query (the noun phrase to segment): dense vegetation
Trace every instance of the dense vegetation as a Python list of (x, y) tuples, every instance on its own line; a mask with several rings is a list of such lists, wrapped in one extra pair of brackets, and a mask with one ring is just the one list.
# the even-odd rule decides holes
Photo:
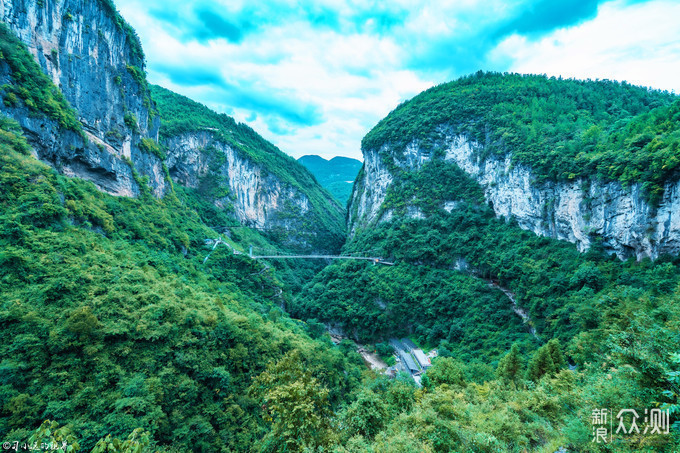
[(143, 71), (145, 66), (145, 57), (141, 42), (134, 28), (127, 23), (117, 10), (116, 6), (112, 0), (98, 0), (115, 25), (124, 35), (130, 52), (129, 64), (134, 67), (139, 68)]
[[(162, 199), (153, 198), (143, 183), (139, 199), (117, 198), (101, 193), (91, 183), (65, 177), (34, 159), (17, 123), (0, 116), (0, 350), (0, 437), (3, 441), (68, 443), (72, 451), (199, 451), (324, 452), (671, 451), (680, 449), (680, 257), (621, 262), (596, 246), (581, 255), (569, 244), (538, 237), (494, 216), (479, 187), (457, 167), (442, 161), (441, 133), (461, 132), (486, 145), (487, 152), (510, 152), (545, 178), (606, 177), (629, 183), (641, 177), (651, 198), (658, 199), (664, 179), (674, 177), (678, 104), (671, 95), (609, 82), (554, 81), (546, 78), (479, 74), (429, 91), (398, 109), (365, 138), (365, 145), (402, 147), (415, 139), (432, 148), (432, 159), (417, 171), (397, 173), (382, 209), (389, 221), (359, 230), (344, 252), (377, 254), (397, 264), (391, 267), (348, 262), (329, 265), (307, 284), (318, 265), (293, 262), (271, 266), (231, 252), (275, 245), (256, 231), (236, 225), (229, 202), (219, 209), (213, 201), (230, 198), (221, 179), (207, 181), (197, 189), (175, 187)], [(341, 235), (343, 226), (314, 177), (249, 128), (162, 88), (152, 87), (163, 115), (163, 137), (205, 130), (310, 197), (322, 214), (322, 227)], [(348, 339), (333, 347), (320, 320), (342, 323), (347, 333), (387, 353), (386, 338), (407, 335), (424, 347), (438, 347), (439, 354), (417, 388), (405, 374), (392, 379), (367, 371)], [(5, 103), (23, 102), (33, 113), (45, 112), (67, 129), (77, 117), (3, 27), (2, 58), (15, 77), (2, 89)], [(657, 407), (670, 410), (673, 433), (616, 435), (610, 445), (593, 443), (592, 410)], [(512, 309), (509, 295), (528, 311), (539, 338), (533, 336)], [(102, 0), (130, 41), (139, 42), (108, 0)], [(129, 72), (143, 77), (141, 49)], [(162, 157), (164, 149), (147, 140), (146, 150)], [(291, 320), (281, 307), (309, 320)], [(225, 233), (209, 226), (234, 225)], [(617, 162), (616, 147), (627, 150)], [(226, 244), (213, 247), (220, 234)]]
[(661, 199), (665, 182), (677, 178), (680, 161), (678, 156), (680, 140), (680, 101), (676, 95), (612, 81), (592, 81), (566, 80), (534, 75), (502, 74), (480, 72), (430, 89), (398, 107), (367, 134), (362, 143), (364, 149), (380, 150), (385, 144), (398, 153), (414, 140), (425, 148), (436, 148), (446, 135), (462, 134), (484, 146), (484, 153), (511, 154), (514, 161), (534, 169), (537, 180), (570, 180), (578, 178), (597, 178), (620, 181), (624, 184), (642, 183), (648, 197), (654, 204)]
[[(392, 267), (338, 263), (324, 269), (297, 297), (292, 311), (302, 317), (339, 323), (360, 339), (377, 343), (378, 351), (388, 337), (408, 335), (425, 347), (437, 347), (441, 357), (452, 357), (459, 361), (449, 374), (484, 384), (466, 392), (454, 391), (447, 397), (461, 402), (460, 410), (448, 417), (437, 414), (435, 398), (443, 398), (449, 390), (434, 389), (435, 395), (416, 412), (426, 420), (418, 422), (406, 415), (401, 423), (393, 421), (383, 430), (381, 445), (392, 445), (394, 433), (402, 433), (404, 442), (419, 431), (409, 423), (449, 430), (435, 439), (422, 440), (435, 452), (462, 445), (473, 451), (487, 451), (480, 445), (472, 448), (472, 440), (458, 430), (471, 413), (490, 451), (529, 448), (553, 448), (570, 443), (577, 451), (599, 448), (587, 439), (588, 407), (653, 407), (657, 404), (677, 404), (677, 352), (680, 348), (680, 312), (679, 305), (680, 259), (666, 256), (655, 261), (622, 262), (596, 245), (587, 254), (580, 254), (573, 245), (533, 235), (510, 221), (496, 218), (491, 208), (484, 203), (481, 188), (461, 170), (436, 155), (417, 171), (402, 174), (390, 187), (383, 208), (391, 220), (361, 229), (343, 251), (350, 253), (367, 252), (398, 263)], [(503, 287), (527, 311), (539, 337), (533, 340), (511, 308), (511, 300), (497, 289)], [(570, 363), (577, 365), (578, 372), (563, 371), (566, 361), (552, 358), (546, 351), (550, 338), (559, 339)], [(639, 448), (644, 440), (639, 438), (631, 444), (620, 443), (614, 451)], [(541, 410), (527, 401), (553, 401)], [(492, 421), (510, 424), (499, 430), (487, 424)], [(444, 200), (456, 201), (454, 208), (444, 209)], [(499, 360), (512, 348), (515, 358)], [(480, 412), (484, 406), (490, 411), (487, 420)], [(670, 437), (659, 440), (663, 451)], [(492, 373), (498, 367), (498, 381)], [(513, 384), (507, 388), (508, 375)]]
[[(248, 126), (237, 122), (227, 115), (214, 112), (205, 106), (161, 87), (153, 86), (152, 93), (161, 114), (162, 120), (160, 133), (163, 141), (183, 134), (199, 132), (209, 132), (214, 140), (231, 147), (243, 158), (252, 162), (263, 170), (263, 174), (271, 173), (285, 186), (294, 188), (307, 196), (311, 205), (311, 213), (301, 216), (291, 211), (290, 216), (297, 216), (301, 223), (297, 231), (273, 231), (269, 233), (270, 237), (278, 243), (285, 243), (288, 235), (307, 235), (315, 248), (325, 250), (337, 250), (342, 244), (344, 236), (344, 221), (340, 207), (327, 191), (323, 189), (304, 167), (263, 138)], [(213, 147), (209, 147), (204, 150), (212, 166), (210, 173), (199, 188), (201, 195), (213, 200), (228, 196), (228, 183), (219, 179), (224, 177), (220, 170), (226, 159), (222, 153)]]
[[(399, 328), (417, 332), (422, 341), (434, 346), (442, 339), (455, 340), (462, 328), (471, 337), (480, 337), (478, 330), (486, 325), (490, 335), (498, 326), (495, 320), (482, 324), (468, 322), (457, 310), (469, 311), (466, 316), (476, 316), (489, 301), (481, 302), (481, 297), (458, 280), (479, 277), (494, 281), (513, 292), (519, 305), (528, 310), (538, 331), (547, 338), (558, 337), (566, 342), (583, 330), (596, 326), (598, 318), (591, 307), (584, 308), (583, 299), (597, 299), (610, 292), (619, 293), (626, 286), (653, 296), (664, 295), (673, 290), (679, 281), (678, 260), (668, 257), (654, 262), (621, 262), (614, 256), (607, 256), (597, 245), (583, 256), (570, 244), (536, 236), (503, 219), (497, 219), (492, 209), (484, 203), (480, 186), (454, 165), (438, 160), (428, 162), (418, 171), (407, 174), (391, 186), (383, 206), (392, 213), (393, 219), (363, 230), (345, 248), (345, 252), (366, 252), (397, 262), (397, 266), (385, 268), (340, 264), (325, 269), (298, 299), (300, 314), (345, 322), (353, 328), (359, 328), (363, 336), (374, 339)], [(356, 316), (355, 312), (359, 307), (370, 312), (369, 321)], [(464, 277), (452, 269), (458, 262), (471, 276)], [(444, 210), (442, 199), (456, 201), (455, 209)], [(354, 291), (355, 282), (367, 286), (361, 291)], [(497, 293), (508, 308), (510, 303), (505, 296)], [(409, 213), (422, 215), (423, 219), (409, 218)], [(427, 296), (416, 290), (422, 287), (431, 294)], [(384, 310), (376, 304), (376, 300), (388, 307)], [(467, 349), (469, 343), (465, 341), (460, 344)]]
[(281, 418), (263, 412), (261, 401), (268, 400), (284, 384), (277, 381), (254, 389), (252, 379), (292, 356), (307, 376), (328, 393), (322, 405), (329, 410), (343, 401), (358, 381), (359, 369), (337, 349), (332, 349), (324, 342), (309, 340), (301, 326), (280, 312), (276, 277), (257, 262), (218, 247), (204, 266), (202, 262), (209, 251), (203, 240), (217, 235), (202, 224), (198, 215), (172, 194), (159, 201), (147, 195), (139, 199), (116, 198), (101, 193), (90, 183), (61, 176), (29, 155), (28, 147), (16, 124), (4, 118), (0, 124), (0, 327), (3, 333), (0, 343), (0, 438), (24, 440), (47, 418), (69, 425), (83, 448), (89, 448), (108, 434), (124, 440), (136, 427), (150, 433), (151, 444), (169, 451), (205, 451), (248, 450)]
[[(506, 352), (514, 342), (528, 343), (526, 349), (533, 349), (532, 338), (519, 317), (513, 312), (507, 298), (500, 290), (491, 288), (484, 281), (426, 264), (418, 266), (402, 262), (395, 266), (367, 266), (361, 262), (346, 262), (326, 267), (303, 291), (291, 311), (296, 315), (341, 323), (347, 332), (355, 332), (359, 340), (366, 342), (381, 342), (392, 336), (404, 336), (414, 333), (423, 344), (437, 346), (464, 361), (492, 362)], [(410, 252), (418, 246), (411, 244)]]
[(362, 165), (361, 161), (345, 157), (337, 156), (327, 160), (315, 155), (307, 155), (299, 158), (298, 162), (304, 166), (312, 173), (322, 186), (328, 190), (343, 206), (346, 205), (351, 195), (353, 183)]

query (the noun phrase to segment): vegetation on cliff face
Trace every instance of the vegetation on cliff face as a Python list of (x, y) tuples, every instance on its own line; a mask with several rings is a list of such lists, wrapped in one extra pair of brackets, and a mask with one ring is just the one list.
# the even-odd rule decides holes
[(430, 89), (399, 106), (366, 135), (362, 143), (362, 149), (377, 151), (388, 145), (384, 152), (385, 162), (391, 162), (393, 151), (397, 158), (407, 145), (415, 141), (423, 148), (437, 149), (446, 135), (462, 134), (484, 146), (484, 153), (503, 155), (510, 153), (514, 162), (523, 164), (533, 169), (537, 180), (564, 180), (596, 178), (621, 182), (626, 185), (641, 183), (651, 203), (659, 202), (666, 181), (677, 179), (680, 162), (678, 156), (680, 141), (680, 101), (676, 95), (612, 81), (592, 81), (566, 80), (534, 75), (502, 74), (480, 72)]
[(9, 78), (11, 82), (0, 87), (3, 101), (6, 107), (19, 107), (23, 104), (32, 113), (42, 112), (56, 122), (63, 128), (78, 132), (82, 131), (82, 126), (78, 120), (75, 112), (59, 89), (53, 85), (48, 76), (44, 74), (38, 64), (27, 50), (25, 46), (9, 29), (5, 23), (0, 22), (0, 65), (7, 65)]
[[(141, 42), (134, 28), (127, 23), (117, 10), (116, 6), (112, 0), (98, 0), (115, 25), (124, 35), (130, 50), (130, 65), (141, 69), (142, 73), (143, 73), (145, 66), (145, 57)], [(145, 83), (142, 85), (146, 89)], [(143, 75), (144, 81), (145, 82), (145, 75)]]
[[(581, 332), (598, 326), (607, 307), (596, 308), (583, 302), (615, 299), (629, 293), (652, 298), (663, 297), (675, 289), (680, 279), (679, 260), (675, 257), (663, 257), (654, 262), (621, 262), (614, 256), (607, 256), (596, 244), (587, 254), (580, 254), (572, 244), (537, 236), (521, 229), (511, 221), (496, 218), (492, 209), (483, 202), (483, 195), (478, 184), (453, 164), (435, 160), (391, 185), (384, 204), (385, 213), (393, 219), (362, 230), (343, 249), (348, 253), (370, 250), (372, 254), (399, 263), (393, 267), (369, 267), (350, 264), (334, 264), (319, 274), (297, 298), (296, 313), (309, 317), (342, 321), (368, 339), (376, 339), (395, 332), (417, 334), (422, 342), (435, 346), (444, 339), (469, 352), (456, 351), (465, 355), (476, 349), (487, 352), (507, 350), (505, 343), (476, 348), (472, 337), (480, 341), (500, 329), (517, 330), (515, 325), (480, 313), (496, 304), (482, 297), (481, 293), (494, 293), (491, 289), (472, 291), (475, 286), (463, 280), (485, 278), (511, 290), (518, 304), (527, 310), (541, 337), (548, 338), (556, 337), (567, 343)], [(502, 299), (509, 314), (510, 301), (501, 293), (494, 298)], [(442, 200), (451, 200), (456, 205), (446, 210)], [(467, 321), (467, 317), (478, 317), (486, 321)], [(421, 219), (409, 217), (409, 213), (425, 217)], [(363, 291), (355, 291), (358, 283)]]

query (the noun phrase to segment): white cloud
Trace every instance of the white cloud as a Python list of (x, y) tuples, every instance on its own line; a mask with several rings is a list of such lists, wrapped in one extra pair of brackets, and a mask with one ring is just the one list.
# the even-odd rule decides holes
[(624, 80), (630, 83), (680, 93), (680, 28), (677, 21), (680, 16), (680, 2), (659, 1), (625, 6), (623, 1), (602, 4), (596, 18), (579, 26), (559, 30), (538, 41), (531, 41), (522, 36), (514, 35), (502, 42), (492, 53), (491, 59), (512, 59), (511, 71), (526, 73), (542, 73), (584, 79), (605, 79)]
[(138, 30), (146, 50), (150, 80), (201, 102), (220, 112), (227, 112), (243, 123), (252, 118), (252, 111), (237, 105), (224, 105), (215, 101), (214, 88), (184, 86), (174, 82), (161, 68), (172, 66), (195, 67), (197, 71), (210, 70), (223, 76), (226, 81), (239, 85), (252, 85), (259, 92), (271, 92), (273, 97), (285, 96), (304, 105), (319, 106), (324, 119), (323, 123), (309, 126), (287, 124), (270, 112), (257, 112), (257, 118), (248, 124), (286, 152), (296, 157), (306, 154), (319, 154), (329, 158), (338, 154), (361, 159), (360, 142), (369, 129), (400, 102), (431, 86), (431, 82), (422, 79), (412, 72), (401, 70), (399, 64), (404, 49), (397, 47), (392, 40), (376, 35), (355, 34), (343, 35), (330, 29), (319, 30), (304, 21), (283, 23), (251, 36), (237, 44), (220, 39), (203, 44), (196, 41), (182, 42), (160, 23), (152, 21), (135, 6), (129, 5), (122, 12), (133, 24), (144, 22), (147, 26)]

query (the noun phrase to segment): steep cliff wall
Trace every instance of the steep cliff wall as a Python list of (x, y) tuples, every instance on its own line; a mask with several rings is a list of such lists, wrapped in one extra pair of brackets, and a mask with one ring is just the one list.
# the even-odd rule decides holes
[(196, 189), (206, 185), (225, 185), (229, 190), (215, 196), (215, 203), (221, 207), (233, 206), (236, 217), (242, 224), (265, 230), (280, 228), (291, 230), (298, 226), (299, 220), (310, 213), (310, 200), (304, 193), (289, 185), (283, 183), (274, 175), (252, 161), (244, 158), (232, 147), (215, 137), (215, 133), (207, 130), (175, 136), (164, 142), (168, 149), (167, 166), (172, 177), (178, 184)]
[[(637, 184), (625, 188), (620, 182), (585, 181), (580, 178), (570, 182), (549, 182), (536, 183), (536, 176), (530, 168), (520, 164), (513, 164), (511, 155), (502, 158), (492, 155), (484, 157), (483, 146), (463, 135), (446, 136), (441, 145), (445, 152), (445, 159), (456, 164), (479, 183), (484, 188), (485, 196), (497, 215), (516, 219), (520, 226), (539, 235), (575, 242), (581, 251), (588, 250), (594, 236), (601, 236), (605, 249), (615, 252), (620, 258), (633, 256), (639, 259), (646, 257), (655, 258), (664, 253), (676, 254), (680, 252), (680, 182), (667, 182), (663, 197), (657, 208), (650, 206), (645, 199), (641, 186)], [(400, 154), (385, 145), (380, 151), (364, 150), (366, 165), (355, 190), (350, 208), (349, 228), (352, 234), (359, 227), (391, 218), (391, 213), (381, 209), (389, 186), (395, 177), (388, 168), (415, 172), (423, 162), (432, 158), (430, 150), (423, 149), (414, 141)], [(449, 211), (456, 205), (450, 200), (441, 200), (443, 208)], [(393, 156), (388, 165), (384, 156)], [(420, 217), (419, 213), (409, 213), (413, 217)]]
[(352, 193), (348, 213), (348, 227), (352, 235), (359, 225), (367, 225), (375, 221), (380, 212), (380, 208), (385, 198), (388, 189), (394, 178), (381, 158), (380, 153), (376, 152), (364, 152), (364, 164), (355, 182)]
[(504, 159), (491, 158), (478, 159), (474, 152), (479, 146), (459, 136), (448, 139), (447, 158), (455, 162), (483, 186), (487, 200), (491, 203), (497, 216), (514, 217), (522, 228), (530, 230), (537, 234), (575, 242), (583, 252), (591, 245), (591, 235), (601, 236), (606, 249), (613, 251), (621, 258), (630, 256), (655, 258), (664, 253), (677, 254), (680, 250), (680, 182), (666, 182), (663, 198), (657, 207), (650, 206), (646, 201), (640, 184), (624, 187), (618, 182), (583, 181), (534, 183), (535, 176), (530, 169), (522, 165), (513, 165), (509, 155)]
[(167, 155), (166, 162), (169, 173), (175, 182), (190, 189), (202, 204), (213, 205), (219, 208), (221, 221), (233, 224), (225, 215), (231, 216), (241, 224), (257, 228), (276, 243), (295, 250), (336, 252), (343, 245), (345, 236), (342, 208), (302, 165), (270, 143), (245, 124), (239, 123), (227, 115), (216, 113), (200, 103), (158, 86), (150, 86), (162, 117), (161, 141)]
[[(42, 70), (61, 91), (77, 113), (83, 132), (82, 137), (64, 130), (52, 118), (27, 115), (25, 106), (5, 102), (1, 110), (19, 121), (39, 157), (49, 162), (64, 173), (93, 181), (99, 188), (113, 194), (135, 196), (140, 192), (129, 162), (141, 177), (147, 176), (153, 192), (158, 196), (163, 195), (168, 187), (162, 167), (161, 159), (140, 145), (142, 138), (157, 139), (159, 120), (154, 114), (144, 75), (144, 59), (141, 47), (133, 31), (122, 19), (108, 0), (0, 0), (0, 15), (2, 20), (26, 47)], [(8, 65), (2, 62), (0, 74), (3, 83), (12, 84), (19, 83), (20, 74), (15, 74)]]

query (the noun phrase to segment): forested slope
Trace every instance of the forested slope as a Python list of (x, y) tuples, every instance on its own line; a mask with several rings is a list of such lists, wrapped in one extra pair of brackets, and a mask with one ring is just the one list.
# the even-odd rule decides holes
[[(272, 249), (277, 246), (254, 229), (240, 228), (218, 232), (208, 226), (214, 220), (239, 227), (230, 209), (220, 209), (178, 186), (176, 192), (167, 173), (162, 175), (168, 192), (159, 199), (147, 176), (139, 174), (128, 157), (116, 156), (128, 170), (138, 192), (134, 198), (109, 196), (81, 178), (67, 178), (33, 156), (44, 151), (41, 139), (29, 143), (18, 123), (2, 115), (0, 119), (0, 330), (0, 439), (13, 442), (42, 441), (68, 439), (69, 451), (111, 451), (130, 435), (129, 444), (144, 451), (250, 451), (255, 444), (277, 449), (328, 442), (327, 420), (316, 416), (337, 409), (357, 385), (364, 366), (358, 355), (348, 349), (332, 348), (328, 340), (311, 340), (308, 331), (320, 336), (303, 322), (291, 320), (282, 310), (293, 288), (313, 272), (313, 265), (303, 269), (286, 264), (278, 276), (272, 267), (231, 251), (245, 252), (250, 245)], [(44, 121), (53, 136), (75, 145), (69, 150), (77, 154), (82, 143), (104, 153), (116, 151), (103, 142), (88, 142), (76, 113), (22, 44), (4, 25), (0, 28), (1, 64), (6, 83), (2, 88), (3, 103), (24, 121)], [(164, 151), (152, 139), (141, 139), (144, 154), (161, 159)], [(342, 233), (342, 219), (335, 213), (335, 241)], [(292, 394), (299, 382), (304, 382), (308, 393)], [(49, 418), (65, 428), (42, 423)], [(114, 179), (125, 177), (125, 173), (107, 174)], [(299, 427), (291, 431), (286, 425), (293, 422)], [(296, 403), (309, 405), (297, 411)]]
[(680, 143), (680, 102), (677, 95), (614, 81), (588, 81), (548, 78), (544, 76), (480, 72), (430, 89), (399, 106), (366, 135), (362, 143), (362, 149), (379, 149), (388, 143), (392, 149), (401, 151), (414, 140), (422, 141), (424, 146), (436, 147), (444, 134), (464, 134), (484, 145), (485, 152), (511, 155), (514, 162), (524, 164), (534, 169), (537, 179), (566, 180), (585, 177), (617, 180), (627, 184), (642, 182), (650, 201), (659, 201), (665, 181), (678, 176), (678, 147)]
[(263, 138), (248, 126), (224, 114), (219, 114), (196, 102), (158, 86), (151, 86), (161, 117), (160, 140), (166, 155), (165, 161), (175, 182), (185, 187), (187, 191), (221, 211), (225, 210), (241, 224), (259, 229), (274, 242), (289, 249), (333, 252), (340, 248), (344, 240), (344, 222), (342, 210), (337, 202), (315, 179), (307, 169)]
[[(424, 347), (436, 347), (441, 355), (425, 375), (425, 395), (409, 414), (390, 421), (374, 439), (382, 448), (391, 445), (399, 432), (403, 443), (439, 451), (458, 448), (471, 451), (554, 451), (564, 446), (569, 451), (605, 451), (609, 447), (591, 443), (589, 414), (593, 408), (662, 407), (670, 409), (672, 423), (677, 420), (679, 328), (680, 260), (676, 255), (623, 261), (606, 251), (602, 238), (592, 231), (589, 251), (580, 254), (575, 245), (524, 231), (512, 217), (498, 217), (485, 197), (487, 189), (449, 158), (447, 136), (467, 136), (484, 145), (474, 149), (481, 166), (488, 155), (508, 155), (516, 165), (529, 166), (538, 182), (582, 177), (631, 184), (641, 179), (650, 202), (654, 204), (654, 192), (676, 178), (678, 104), (675, 96), (612, 82), (559, 81), (537, 76), (478, 74), (431, 89), (397, 108), (364, 138), (365, 166), (356, 182), (350, 212), (354, 233), (342, 251), (349, 253), (367, 252), (397, 264), (390, 267), (338, 263), (325, 268), (296, 298), (292, 311), (299, 316), (333, 322), (364, 341), (376, 342), (379, 352), (389, 337), (409, 336)], [(636, 451), (642, 448), (671, 452), (677, 444), (677, 433), (655, 438), (618, 436), (611, 451)], [(533, 338), (512, 308), (509, 294), (528, 314), (539, 338)], [(465, 436), (465, 424), (473, 418), (479, 437), (476, 442)], [(371, 222), (367, 213), (363, 200), (379, 200)], [(597, 127), (597, 140), (587, 145)], [(613, 159), (616, 168), (602, 166)]]
[[(110, 196), (80, 178), (67, 178), (33, 156), (23, 128), (5, 116), (0, 117), (0, 359), (0, 439), (11, 442), (68, 440), (72, 451), (324, 452), (671, 451), (679, 449), (678, 423), (680, 384), (680, 262), (677, 255), (626, 262), (608, 254), (595, 234), (588, 253), (580, 254), (572, 244), (534, 235), (510, 219), (498, 218), (478, 182), (448, 159), (440, 144), (447, 134), (469, 135), (493, 155), (511, 154), (516, 163), (530, 166), (541, 180), (607, 179), (629, 184), (640, 178), (651, 206), (662, 198), (658, 189), (676, 176), (677, 97), (622, 84), (553, 80), (537, 76), (478, 74), (431, 90), (401, 106), (367, 135), (363, 146), (380, 154), (392, 176), (379, 208), (379, 223), (359, 223), (343, 252), (379, 255), (396, 263), (391, 267), (349, 262), (331, 264), (309, 282), (318, 265), (292, 261), (275, 267), (232, 252), (285, 246), (334, 250), (344, 241), (341, 211), (309, 173), (249, 128), (160, 87), (150, 87), (163, 118), (161, 142), (138, 136), (143, 158), (168, 164), (158, 175), (164, 197), (128, 162), (118, 155), (136, 188), (135, 198)], [(3, 104), (25, 121), (50, 119), (50, 132), (107, 154), (107, 142), (87, 143), (77, 114), (14, 36), (2, 28)], [(417, 388), (410, 376), (391, 378), (369, 371), (347, 339), (334, 347), (321, 321), (340, 323), (348, 334), (385, 354), (391, 336), (409, 336), (423, 347), (437, 347), (439, 354)], [(668, 409), (674, 431), (617, 436), (610, 445), (593, 443), (593, 409)], [(108, 0), (87, 5), (103, 6), (136, 61), (143, 57), (133, 33)], [(255, 185), (229, 185), (252, 177), (265, 187), (277, 186), (262, 202), (246, 205)], [(258, 216), (283, 189), (282, 211), (270, 217)], [(509, 294), (528, 312), (537, 337), (514, 311)], [(354, 194), (376, 189), (362, 185), (360, 174)], [(192, 157), (210, 171), (193, 172)], [(154, 111), (152, 98), (139, 99), (140, 105)], [(427, 159), (414, 154), (414, 140)]]
[[(216, 249), (204, 266), (203, 260), (210, 250), (203, 241), (216, 235), (172, 193), (159, 201), (148, 193), (138, 199), (118, 198), (100, 193), (92, 184), (60, 176), (33, 158), (16, 125), (5, 119), (1, 125), (2, 149), (0, 171), (0, 245), (0, 313), (2, 373), (0, 392), (0, 437), (23, 440), (47, 418), (69, 426), (86, 450), (107, 434), (123, 439), (137, 427), (149, 432), (152, 444), (170, 451), (204, 451), (249, 450), (270, 429), (261, 403), (288, 384), (277, 379), (255, 389), (252, 380), (285, 358), (288, 352), (296, 355), (291, 367), (292, 379), (306, 379), (328, 394), (317, 409), (336, 406), (357, 383), (360, 369), (327, 343), (312, 341), (300, 326), (281, 312), (277, 278), (260, 264), (243, 256), (234, 256), (226, 247)], [(285, 416), (271, 408), (274, 418)]]

